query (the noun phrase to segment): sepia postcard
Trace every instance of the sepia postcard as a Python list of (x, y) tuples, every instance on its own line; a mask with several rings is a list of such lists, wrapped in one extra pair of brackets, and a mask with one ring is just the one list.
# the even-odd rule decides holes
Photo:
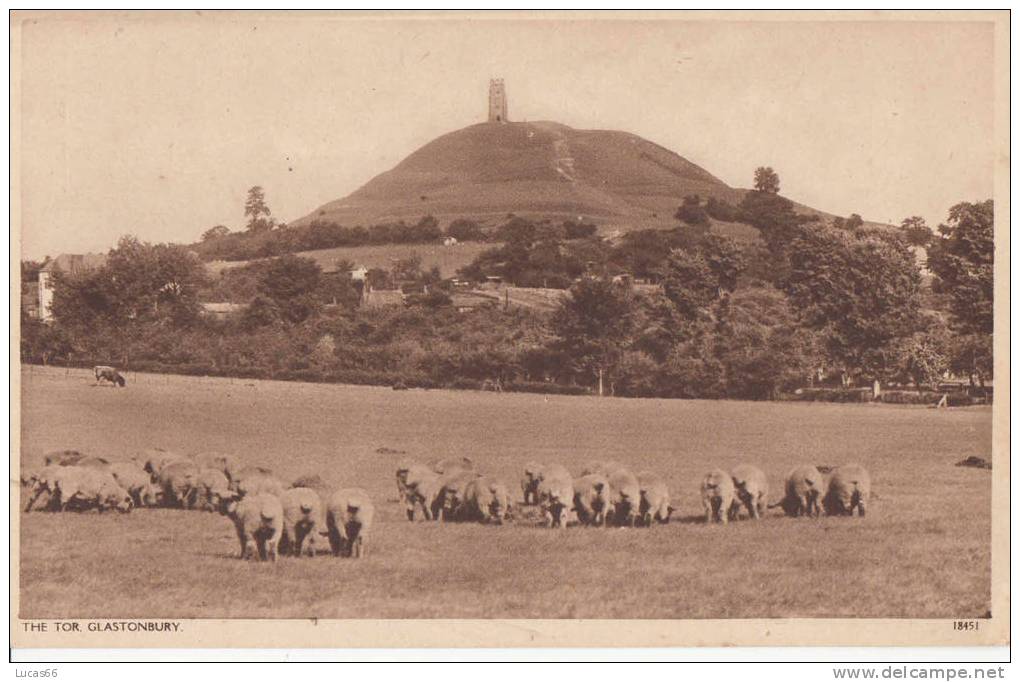
[(1009, 644), (1009, 12), (270, 12), (18, 11), (11, 13), (11, 643), (12, 649), (474, 647), (997, 646)]

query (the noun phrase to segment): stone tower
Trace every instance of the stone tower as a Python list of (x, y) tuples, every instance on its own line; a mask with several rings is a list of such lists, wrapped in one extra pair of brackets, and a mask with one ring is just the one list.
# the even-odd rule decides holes
[(507, 104), (507, 98), (503, 79), (490, 79), (489, 92), (489, 107), (488, 122), (495, 122), (504, 123), (508, 121)]

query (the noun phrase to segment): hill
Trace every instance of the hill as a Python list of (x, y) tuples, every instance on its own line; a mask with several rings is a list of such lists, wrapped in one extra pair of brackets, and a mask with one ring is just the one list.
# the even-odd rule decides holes
[(660, 146), (630, 133), (605, 130), (578, 130), (553, 122), (481, 123), (441, 136), (414, 152), (391, 170), (384, 172), (347, 197), (326, 204), (293, 223), (300, 226), (316, 219), (345, 225), (370, 224), (401, 220), (413, 221), (428, 213), (444, 221), (463, 216), (490, 223), (512, 213), (524, 216), (576, 218), (619, 226), (648, 227), (671, 225), (676, 208), (683, 196), (694, 193), (738, 203), (744, 190), (732, 188), (702, 168)]

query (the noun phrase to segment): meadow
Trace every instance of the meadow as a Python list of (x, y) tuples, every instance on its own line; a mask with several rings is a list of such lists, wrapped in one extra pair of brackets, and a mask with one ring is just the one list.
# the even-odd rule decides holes
[[(377, 515), (367, 559), (281, 558), (277, 563), (241, 562), (231, 521), (213, 513), (146, 508), (123, 514), (31, 512), (20, 516), (20, 618), (183, 618), (196, 617), (357, 618), (560, 618), (983, 617), (990, 607), (990, 472), (953, 466), (967, 455), (991, 457), (991, 408), (936, 410), (908, 406), (628, 399), (432, 390), (393, 391), (387, 388), (129, 374), (127, 388), (95, 387), (89, 371), (27, 367), (22, 370), (21, 466), (36, 466), (48, 450), (74, 448), (111, 459), (128, 458), (146, 448), (161, 447), (184, 453), (221, 450), (249, 463), (271, 466), (285, 481), (313, 472), (335, 485), (365, 487), (376, 501)], [(500, 527), (407, 521), (395, 496), (394, 464), (405, 455), (424, 460), (452, 456), (471, 456), (482, 470), (516, 485), (525, 461), (561, 462), (576, 475), (589, 460), (613, 459), (663, 475), (678, 511), (668, 525), (634, 529), (545, 529), (524, 520)], [(835, 465), (857, 461), (871, 471), (875, 496), (865, 518), (789, 519), (773, 510), (762, 520), (709, 526), (703, 523), (698, 486), (706, 470), (754, 462), (769, 475), (772, 501), (780, 498), (783, 475), (796, 464)]]

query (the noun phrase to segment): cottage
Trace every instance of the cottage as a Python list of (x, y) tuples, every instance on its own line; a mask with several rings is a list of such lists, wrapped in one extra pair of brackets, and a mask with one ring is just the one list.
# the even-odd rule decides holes
[(362, 297), (362, 306), (369, 308), (377, 308), (391, 306), (403, 306), (405, 302), (404, 292), (397, 290), (375, 290), (370, 287), (366, 287)]
[(46, 321), (52, 319), (51, 307), (53, 299), (53, 276), (55, 272), (59, 271), (65, 274), (78, 275), (101, 268), (105, 265), (107, 258), (106, 254), (61, 254), (55, 258), (48, 260), (39, 271), (38, 280), (38, 315), (41, 320)]

